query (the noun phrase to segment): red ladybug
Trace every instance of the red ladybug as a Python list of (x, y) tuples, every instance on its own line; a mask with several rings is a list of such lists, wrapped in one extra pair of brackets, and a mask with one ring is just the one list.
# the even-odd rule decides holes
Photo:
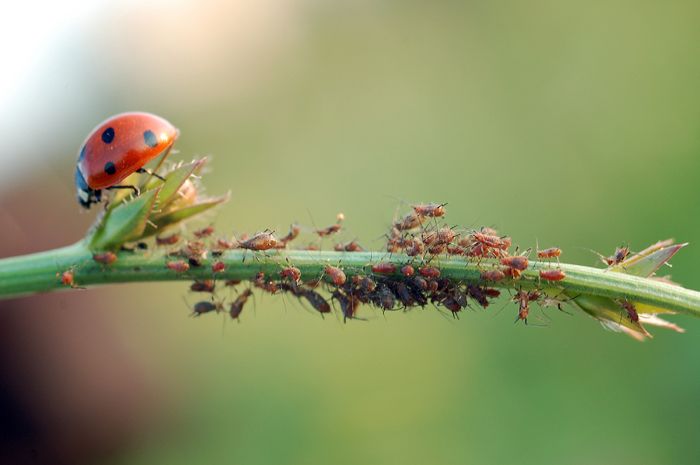
[(80, 149), (75, 176), (78, 201), (83, 207), (88, 208), (101, 200), (101, 189), (132, 189), (137, 196), (140, 190), (134, 185), (120, 185), (119, 183), (134, 172), (153, 174), (142, 167), (147, 163), (162, 154), (161, 162), (168, 154), (180, 132), (174, 126), (164, 119), (152, 114), (140, 112), (130, 112), (113, 116), (96, 127), (89, 135)]

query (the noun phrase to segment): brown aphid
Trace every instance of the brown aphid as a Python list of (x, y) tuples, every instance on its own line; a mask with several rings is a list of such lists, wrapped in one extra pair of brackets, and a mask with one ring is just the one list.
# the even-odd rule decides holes
[(356, 313), (360, 305), (360, 302), (358, 298), (351, 294), (347, 295), (340, 291), (336, 289), (332, 294), (332, 298), (338, 301), (340, 305), (343, 316), (343, 320), (345, 323), (347, 319), (356, 319)]
[(613, 266), (621, 263), (629, 256), (630, 252), (629, 247), (618, 247), (613, 255), (606, 257), (601, 256), (602, 261), (609, 266)]
[(483, 290), (486, 295), (491, 298), (495, 298), (499, 297), (501, 293), (498, 289), (490, 288), (484, 288)]
[(240, 315), (242, 312), (244, 306), (249, 298), (252, 294), (252, 290), (248, 289), (244, 289), (235, 300), (235, 301), (230, 304), (229, 315), (231, 319), (239, 319)]
[(418, 238), (410, 239), (410, 243), (405, 249), (405, 253), (409, 256), (413, 257), (424, 253), (425, 249), (424, 243)]
[(159, 245), (173, 245), (177, 243), (180, 239), (180, 235), (176, 233), (175, 233), (168, 236), (157, 236), (156, 239), (156, 244)]
[(378, 306), (384, 310), (389, 310), (393, 309), (396, 303), (396, 297), (386, 284), (380, 284), (377, 288), (376, 292), (371, 297), (373, 303)]
[(187, 257), (189, 261), (192, 266), (201, 266), (203, 261), (207, 258), (208, 252), (206, 246), (203, 242), (199, 241), (191, 241), (186, 244), (181, 253), (183, 255)]
[(239, 243), (240, 247), (245, 249), (257, 251), (262, 251), (271, 249), (276, 248), (279, 244), (279, 242), (272, 232), (268, 231), (258, 233), (249, 239)]
[(212, 272), (217, 273), (219, 273), (225, 271), (226, 267), (225, 263), (221, 261), (217, 261), (212, 264)]
[(322, 295), (314, 291), (309, 289), (310, 290), (303, 290), (302, 296), (308, 301), (311, 306), (321, 314), (330, 313), (331, 309), (330, 305)]
[(425, 278), (418, 276), (413, 277), (413, 282), (416, 287), (421, 290), (424, 291), (428, 290), (428, 282)]
[(171, 270), (176, 272), (181, 273), (188, 271), (190, 269), (190, 265), (186, 262), (182, 260), (167, 262), (166, 267)]
[(559, 258), (562, 252), (561, 248), (553, 247), (541, 250), (537, 250), (537, 257), (540, 258)]
[(367, 294), (374, 292), (377, 286), (376, 282), (370, 278), (366, 276), (354, 275), (352, 278), (352, 282), (358, 289)]
[(447, 253), (450, 255), (455, 255), (457, 256), (464, 255), (468, 252), (462, 247), (457, 245), (457, 246), (453, 245), (449, 245), (447, 248)]
[(348, 252), (359, 252), (364, 251), (363, 247), (356, 241), (354, 240), (343, 244), (339, 243), (334, 246), (334, 250), (341, 252), (343, 251)]
[(60, 278), (61, 282), (61, 284), (65, 286), (69, 286), (74, 289), (75, 285), (74, 278), (74, 274), (72, 270), (67, 270), (60, 273), (56, 273), (56, 276)]
[(506, 250), (512, 245), (512, 240), (508, 237), (499, 237), (494, 235), (490, 235), (480, 232), (473, 232), (471, 235), (474, 240), (488, 247)]
[(413, 266), (409, 264), (405, 265), (401, 268), (401, 274), (405, 277), (410, 277), (414, 275), (415, 274), (415, 270)]
[(209, 301), (201, 301), (194, 304), (192, 316), (198, 317), (206, 313), (210, 313), (210, 312), (214, 311), (218, 312), (223, 310), (223, 305), (220, 303), (216, 303)]
[(297, 238), (301, 231), (301, 227), (298, 224), (294, 223), (290, 225), (290, 229), (288, 233), (283, 237), (279, 241), (286, 246), (288, 243)]
[(539, 275), (542, 279), (549, 281), (559, 281), (563, 280), (566, 276), (562, 270), (558, 269), (551, 269), (547, 270), (540, 270)]
[(301, 271), (297, 268), (293, 266), (287, 266), (280, 271), (280, 277), (283, 279), (288, 279), (296, 283), (300, 282), (301, 276)]
[(318, 236), (322, 238), (326, 237), (339, 232), (342, 228), (342, 222), (344, 221), (345, 217), (343, 213), (339, 213), (336, 218), (336, 223), (325, 228), (319, 229), (315, 231)]
[(618, 302), (620, 303), (620, 304), (627, 313), (629, 318), (632, 322), (638, 322), (639, 320), (639, 316), (637, 312), (636, 308), (634, 304), (626, 300), (622, 300)]
[(218, 238), (216, 243), (216, 247), (219, 249), (224, 250), (229, 250), (234, 249), (239, 247), (238, 243), (234, 241), (230, 241), (226, 239), (220, 238)]
[(453, 242), (458, 235), (454, 230), (448, 227), (444, 227), (439, 229), (436, 233), (437, 241), (444, 244), (449, 244)]
[(211, 236), (214, 232), (214, 226), (210, 225), (206, 227), (199, 230), (194, 231), (193, 234), (198, 238), (203, 238)]
[(516, 322), (522, 320), (527, 324), (527, 320), (529, 313), (529, 303), (538, 300), (541, 295), (538, 290), (530, 291), (530, 292), (520, 289), (513, 298), (513, 301), (517, 302), (519, 307), (518, 316), (515, 321)]
[(442, 204), (420, 204), (412, 205), (413, 210), (417, 215), (430, 217), (435, 218), (444, 216), (446, 213), (446, 209), (444, 208), (448, 203), (444, 203)]
[(504, 272), (500, 270), (495, 269), (493, 270), (486, 270), (481, 272), (481, 276), (484, 280), (497, 282), (505, 278), (505, 276), (506, 276)]
[(109, 251), (107, 252), (97, 253), (92, 256), (94, 261), (104, 265), (112, 265), (117, 259), (117, 255), (113, 252)]
[(414, 213), (410, 213), (402, 219), (394, 224), (394, 227), (400, 231), (406, 231), (410, 230), (415, 229), (421, 226), (423, 220), (422, 217)]
[(213, 293), (215, 289), (215, 280), (195, 280), (190, 287), (191, 292), (204, 292)]
[(448, 246), (444, 243), (438, 242), (428, 247), (428, 253), (432, 255), (439, 255), (445, 252), (447, 247)]
[(507, 267), (502, 269), (502, 271), (506, 277), (513, 279), (518, 279), (522, 276), (520, 275), (522, 274), (520, 270), (513, 268)]
[(396, 272), (396, 267), (393, 263), (387, 262), (379, 262), (381, 263), (374, 264), (371, 268), (372, 272), (379, 274), (392, 274)]
[(524, 256), (509, 256), (500, 259), (501, 263), (506, 266), (510, 268), (515, 269), (519, 271), (523, 271), (527, 269), (529, 265), (529, 260)]
[(225, 281), (225, 286), (229, 287), (233, 287), (241, 283), (242, 282), (241, 280), (231, 279)]
[(325, 274), (327, 275), (335, 286), (341, 286), (345, 283), (347, 279), (345, 274), (342, 269), (333, 266), (327, 265), (324, 269)]
[(431, 279), (435, 279), (439, 277), (441, 273), (439, 269), (435, 267), (428, 266), (424, 266), (419, 269), (419, 272), (423, 277)]
[(447, 296), (439, 302), (448, 309), (452, 313), (453, 317), (458, 319), (458, 312), (462, 311), (462, 307), (460, 304), (455, 298), (451, 296)]

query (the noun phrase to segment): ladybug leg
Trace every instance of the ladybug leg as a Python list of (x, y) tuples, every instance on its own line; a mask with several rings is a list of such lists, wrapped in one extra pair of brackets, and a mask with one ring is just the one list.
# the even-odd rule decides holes
[(137, 169), (136, 172), (139, 173), (147, 174), (151, 176), (153, 176), (161, 180), (161, 181), (165, 181), (165, 178), (164, 178), (151, 170), (142, 167), (142, 168)]
[(138, 187), (131, 185), (115, 185), (106, 188), (107, 190), (126, 189), (131, 189), (136, 197), (140, 195), (140, 191)]

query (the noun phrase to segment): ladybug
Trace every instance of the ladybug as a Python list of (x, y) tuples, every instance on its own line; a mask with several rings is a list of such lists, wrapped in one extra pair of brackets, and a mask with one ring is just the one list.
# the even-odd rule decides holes
[(91, 205), (101, 201), (103, 189), (132, 189), (137, 196), (139, 192), (138, 187), (131, 185), (121, 185), (120, 182), (133, 173), (147, 173), (163, 179), (143, 167), (146, 163), (163, 154), (160, 164), (165, 159), (179, 134), (178, 130), (166, 120), (153, 114), (141, 112), (129, 112), (113, 116), (103, 122), (92, 131), (82, 145), (79, 153), (75, 175), (78, 200), (81, 206), (89, 209)]

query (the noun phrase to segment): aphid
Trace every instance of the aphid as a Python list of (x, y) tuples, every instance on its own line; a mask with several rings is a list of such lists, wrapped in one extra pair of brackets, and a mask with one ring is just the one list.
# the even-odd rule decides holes
[(537, 257), (540, 258), (559, 258), (562, 252), (561, 248), (553, 247), (541, 250), (537, 250)]
[(613, 255), (606, 257), (601, 256), (602, 261), (609, 266), (613, 266), (621, 263), (627, 258), (630, 253), (629, 247), (618, 247)]
[(237, 242), (226, 240), (228, 239), (219, 238), (216, 243), (216, 247), (219, 249), (224, 250), (229, 250), (234, 249), (238, 247), (238, 243)]
[(452, 229), (448, 227), (444, 227), (439, 229), (436, 233), (436, 237), (437, 241), (444, 244), (448, 244), (452, 243), (457, 236), (457, 233)]
[(212, 264), (212, 272), (217, 273), (225, 271), (226, 267), (225, 263), (221, 261), (217, 261)]
[(175, 233), (168, 236), (157, 236), (156, 239), (156, 244), (159, 245), (173, 245), (177, 243), (180, 239), (180, 235), (176, 233)]
[(333, 266), (327, 265), (324, 269), (325, 274), (331, 279), (332, 283), (336, 286), (342, 286), (346, 281), (346, 276), (342, 269)]
[(424, 266), (420, 268), (419, 267), (419, 272), (422, 276), (426, 278), (435, 279), (439, 277), (440, 275), (440, 271), (438, 268), (429, 266)]
[(280, 271), (280, 277), (283, 279), (288, 279), (295, 283), (299, 282), (301, 278), (301, 271), (297, 268), (293, 266), (287, 266)]
[(330, 313), (331, 309), (329, 304), (322, 295), (312, 290), (308, 289), (309, 290), (303, 290), (302, 296), (308, 301), (311, 306), (321, 314)]
[(336, 289), (332, 294), (332, 298), (338, 301), (340, 305), (343, 314), (343, 318), (344, 322), (348, 319), (354, 319), (360, 303), (358, 299), (352, 295), (347, 295)]
[(198, 238), (203, 238), (211, 236), (214, 232), (214, 227), (211, 225), (206, 227), (199, 230), (193, 232), (194, 235)]
[(562, 270), (558, 269), (550, 269), (546, 270), (540, 270), (539, 273), (540, 278), (550, 281), (559, 281), (563, 280), (566, 276)]
[(418, 276), (413, 277), (413, 282), (416, 287), (421, 290), (424, 291), (428, 290), (428, 282), (425, 278)]
[(362, 247), (358, 242), (353, 240), (344, 244), (339, 243), (334, 246), (334, 250), (341, 252), (343, 251), (348, 252), (356, 252), (365, 251)]
[(106, 252), (98, 253), (92, 255), (94, 261), (104, 265), (110, 265), (114, 263), (117, 259), (117, 255), (110, 251)]
[(431, 217), (435, 218), (444, 216), (446, 212), (445, 206), (448, 204), (446, 203), (442, 204), (421, 204), (413, 205), (412, 207), (414, 211), (417, 215)]
[(378, 306), (384, 310), (390, 310), (394, 308), (396, 302), (396, 298), (392, 291), (384, 284), (379, 284), (377, 287), (376, 292), (372, 295), (371, 299), (374, 304)]
[(415, 274), (415, 270), (413, 266), (409, 264), (405, 265), (401, 268), (401, 274), (405, 277), (410, 277), (414, 275)]
[(471, 235), (474, 240), (488, 247), (506, 250), (512, 245), (512, 240), (508, 237), (500, 237), (493, 235), (486, 234), (481, 232), (473, 232)]
[(517, 302), (519, 307), (518, 316), (515, 321), (516, 322), (520, 320), (524, 321), (525, 324), (527, 324), (527, 320), (529, 313), (529, 303), (538, 300), (541, 295), (538, 291), (534, 290), (529, 292), (522, 289), (520, 289), (513, 298), (513, 301)]
[(258, 251), (262, 251), (271, 249), (276, 248), (279, 244), (279, 242), (272, 232), (268, 231), (263, 231), (265, 232), (258, 233), (249, 239), (239, 243), (241, 248), (251, 250)]
[(407, 308), (413, 306), (416, 302), (413, 296), (408, 287), (405, 283), (401, 282), (394, 282), (391, 287), (395, 295), (404, 307)]
[(467, 287), (467, 291), (470, 297), (477, 301), (483, 308), (487, 308), (489, 304), (486, 293), (484, 288), (474, 285), (470, 285)]
[(338, 232), (342, 229), (342, 222), (344, 221), (345, 217), (343, 213), (339, 213), (336, 218), (336, 223), (325, 228), (319, 229), (315, 231), (318, 236), (322, 238), (329, 236)]
[(461, 246), (449, 245), (447, 248), (447, 253), (450, 255), (457, 255), (457, 256), (466, 254), (466, 250), (462, 247)]
[(213, 293), (215, 289), (215, 280), (195, 280), (190, 287), (191, 292), (204, 292)]
[(293, 240), (297, 238), (301, 231), (301, 227), (295, 223), (290, 225), (290, 229), (287, 235), (286, 235), (280, 239), (278, 244), (277, 244), (276, 248), (281, 249), (286, 248), (287, 244)]
[(410, 213), (402, 219), (394, 224), (394, 228), (400, 231), (406, 231), (411, 230), (417, 228), (421, 225), (423, 220), (422, 217), (414, 213)]
[(66, 286), (70, 286), (71, 288), (75, 288), (76, 286), (74, 280), (74, 273), (71, 269), (64, 271), (61, 273), (57, 273), (56, 276), (60, 278), (62, 285)]
[(185, 246), (181, 252), (181, 254), (188, 258), (190, 265), (195, 266), (201, 266), (203, 261), (206, 260), (208, 252), (206, 246), (203, 242), (199, 241), (188, 241)]
[(491, 298), (495, 298), (499, 297), (501, 293), (498, 289), (490, 288), (484, 288), (483, 290), (486, 295)]
[(428, 252), (432, 255), (439, 255), (445, 252), (447, 245), (443, 243), (438, 242), (428, 247)]
[(371, 269), (373, 273), (382, 274), (392, 274), (396, 272), (396, 265), (390, 262), (381, 262), (372, 266)]
[(412, 257), (423, 254), (425, 247), (422, 241), (418, 238), (410, 239), (410, 244), (406, 248), (405, 252), (407, 255)]
[(452, 314), (454, 318), (458, 319), (458, 312), (462, 311), (462, 307), (453, 296), (448, 296), (439, 302), (448, 309)]
[(354, 275), (352, 278), (352, 283), (360, 290), (364, 293), (368, 294), (374, 292), (377, 286), (376, 282), (370, 278), (366, 276)]
[(619, 303), (627, 313), (629, 318), (632, 322), (638, 322), (639, 320), (639, 316), (637, 312), (636, 308), (634, 304), (626, 300), (620, 300)]
[(241, 312), (242, 314), (243, 307), (249, 298), (252, 294), (252, 291), (249, 289), (244, 289), (239, 295), (230, 305), (229, 314), (232, 319), (239, 319)]
[(190, 265), (186, 262), (182, 260), (167, 262), (166, 267), (171, 270), (180, 273), (188, 271), (190, 269)]
[(209, 301), (201, 301), (194, 304), (192, 316), (197, 317), (203, 314), (208, 313), (214, 311), (218, 312), (223, 310), (223, 305), (220, 303), (216, 303)]
[(506, 277), (513, 279), (518, 279), (522, 276), (520, 275), (522, 274), (520, 270), (513, 268), (507, 267), (502, 269), (502, 271)]
[(81, 206), (88, 209), (93, 204), (102, 201), (102, 189), (131, 189), (137, 195), (141, 192), (134, 185), (123, 185), (119, 183), (133, 173), (138, 172), (153, 173), (143, 168), (149, 161), (163, 154), (160, 164), (168, 154), (180, 132), (174, 126), (164, 119), (149, 113), (132, 112), (117, 115), (105, 120), (92, 131), (81, 146), (75, 172), (75, 183), (77, 190), (77, 198)]
[(225, 281), (225, 286), (230, 287), (236, 286), (242, 282), (241, 280), (230, 279)]
[(504, 272), (500, 270), (494, 269), (495, 270), (490, 270), (482, 271), (481, 274), (482, 279), (489, 281), (495, 281), (493, 282), (499, 281), (505, 278), (505, 276)]
[(526, 256), (509, 256), (503, 258), (500, 260), (502, 264), (508, 267), (519, 271), (523, 271), (527, 269), (529, 265), (529, 262)]

